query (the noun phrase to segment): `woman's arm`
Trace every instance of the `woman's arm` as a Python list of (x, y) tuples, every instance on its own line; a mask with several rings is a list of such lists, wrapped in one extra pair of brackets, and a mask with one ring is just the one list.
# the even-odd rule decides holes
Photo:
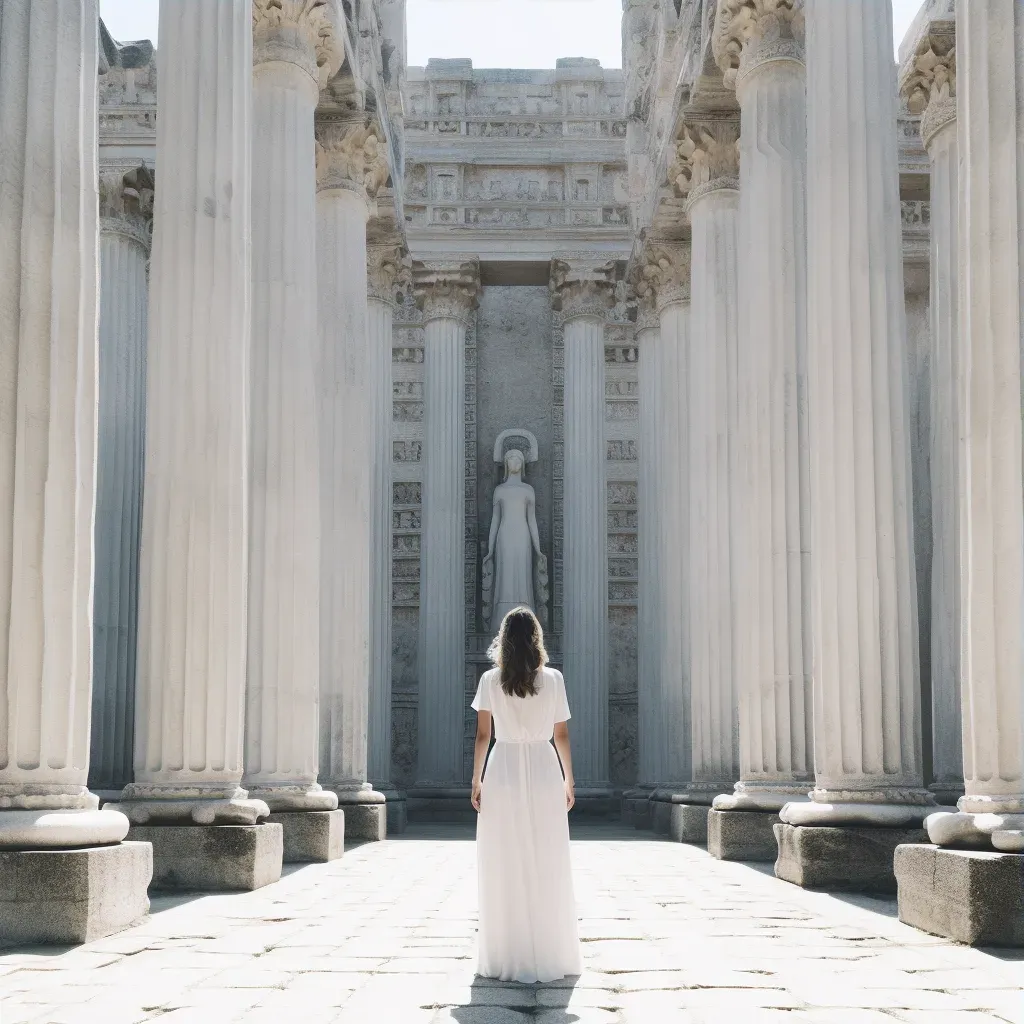
[(482, 777), (485, 760), (490, 742), (492, 727), (492, 716), (490, 712), (482, 710), (478, 712), (477, 727), (474, 750), (474, 759), (471, 801), (474, 808), (479, 812), (481, 807)]
[(568, 726), (567, 722), (555, 723), (553, 737), (555, 747), (561, 762), (565, 781), (566, 803), (567, 810), (571, 810), (575, 802), (574, 783)]

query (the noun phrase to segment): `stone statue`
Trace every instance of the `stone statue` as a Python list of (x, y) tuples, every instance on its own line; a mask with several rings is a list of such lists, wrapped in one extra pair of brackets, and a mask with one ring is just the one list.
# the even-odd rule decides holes
[[(493, 512), (486, 554), (483, 561), (483, 592), (484, 618), (488, 627), (496, 629), (507, 612), (518, 606), (530, 607), (545, 625), (548, 591), (548, 562), (541, 550), (536, 517), (535, 489), (523, 480), (526, 463), (537, 459), (536, 439), (526, 431), (506, 431), (499, 438), (495, 448), (495, 461), (502, 461), (505, 469), (504, 481), (494, 489)], [(526, 441), (525, 450), (514, 447), (504, 448), (505, 442), (510, 439), (514, 442)]]

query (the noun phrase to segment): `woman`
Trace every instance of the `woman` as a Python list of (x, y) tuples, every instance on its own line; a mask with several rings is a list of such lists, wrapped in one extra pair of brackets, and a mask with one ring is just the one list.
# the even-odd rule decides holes
[[(582, 971), (570, 860), (567, 812), (574, 804), (574, 785), (567, 722), (570, 717), (562, 674), (547, 667), (541, 624), (528, 608), (516, 608), (507, 613), (489, 653), (496, 667), (483, 675), (472, 706), (478, 713), (471, 802), (479, 813), (477, 831), (479, 903), (478, 975), (526, 983), (553, 981)], [(493, 718), (496, 742), (488, 758)]]

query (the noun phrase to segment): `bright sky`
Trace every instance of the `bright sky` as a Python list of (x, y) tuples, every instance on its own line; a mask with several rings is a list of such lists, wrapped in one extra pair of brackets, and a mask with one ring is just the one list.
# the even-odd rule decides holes
[[(423, 66), (430, 57), (470, 57), (477, 68), (551, 68), (558, 57), (597, 57), (605, 67), (621, 67), (621, 0), (408, 0), (409, 64)], [(157, 40), (158, 0), (101, 0), (101, 12), (113, 36), (124, 41), (145, 38)], [(893, 0), (895, 37), (897, 46), (920, 6), (922, 0)]]

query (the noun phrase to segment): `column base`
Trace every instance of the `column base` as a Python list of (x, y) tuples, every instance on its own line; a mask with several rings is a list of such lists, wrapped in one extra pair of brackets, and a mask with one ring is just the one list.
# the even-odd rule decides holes
[(338, 805), (345, 815), (345, 841), (376, 842), (386, 840), (387, 833), (386, 797), (368, 785), (357, 789), (332, 788), (331, 793), (337, 797)]
[(185, 789), (166, 791), (163, 787), (134, 783), (126, 787), (119, 802), (112, 802), (105, 805), (104, 811), (118, 811), (125, 815), (133, 826), (173, 824), (193, 826), (255, 825), (260, 819), (269, 816), (270, 808), (260, 799), (250, 799), (244, 790), (238, 790), (232, 795), (210, 795)]
[(669, 789), (657, 789), (650, 795), (651, 807), (652, 829), (655, 834), (669, 836), (671, 831), (672, 808), (674, 804), (686, 802), (686, 793)]
[(925, 823), (930, 841), (936, 845), (966, 849), (995, 850), (1012, 853), (1024, 852), (1024, 813), (971, 813), (956, 811), (940, 811), (929, 816)]
[(943, 809), (955, 810), (958, 802), (965, 792), (964, 783), (960, 782), (936, 782), (929, 785), (928, 789), (933, 795), (937, 804)]
[(712, 808), (707, 819), (707, 847), (710, 854), (720, 860), (772, 863), (779, 857), (774, 828), (779, 821), (778, 811), (744, 810), (720, 810)]
[(710, 804), (703, 804), (674, 802), (666, 806), (671, 807), (668, 836), (675, 842), (704, 846), (708, 840), (708, 817), (711, 809)]
[(0, 810), (0, 850), (63, 849), (110, 845), (120, 843), (127, 835), (129, 822), (125, 816), (112, 810), (18, 810)]
[(780, 823), (773, 826), (779, 853), (775, 865), (775, 877), (809, 889), (890, 894), (898, 891), (892, 861), (896, 847), (903, 844), (918, 844), (927, 842), (927, 833), (921, 828), (893, 828), (798, 826)]
[(338, 801), (334, 793), (323, 789), (319, 784), (283, 785), (250, 783), (247, 787), (250, 799), (261, 801), (274, 813), (283, 812), (328, 811), (337, 809)]
[(0, 944), (76, 944), (95, 940), (130, 927), (146, 917), (150, 906), (147, 892), (153, 872), (153, 849), (146, 842), (123, 842), (116, 845), (64, 850), (0, 851)]
[(277, 824), (282, 827), (283, 863), (325, 863), (339, 858), (343, 855), (346, 835), (346, 814), (341, 810), (324, 811), (305, 811), (272, 813), (267, 824)]
[(262, 824), (255, 825), (173, 825), (133, 826), (128, 833), (129, 840), (151, 842), (153, 847), (153, 889), (180, 891), (252, 891), (279, 880), (283, 861), (283, 830), (280, 824)]
[(386, 822), (387, 835), (402, 834), (406, 829), (408, 821), (407, 806), (407, 798), (405, 792), (393, 788), (389, 786), (375, 787), (385, 798)]
[(475, 823), (477, 815), (470, 802), (471, 791), (469, 786), (453, 786), (449, 787), (417, 785), (407, 791), (407, 813), (408, 821), (419, 823)]
[(898, 888), (899, 921), (927, 932), (970, 945), (1024, 947), (1024, 856), (991, 852), (951, 850), (932, 845), (898, 846), (895, 852), (894, 865)]

